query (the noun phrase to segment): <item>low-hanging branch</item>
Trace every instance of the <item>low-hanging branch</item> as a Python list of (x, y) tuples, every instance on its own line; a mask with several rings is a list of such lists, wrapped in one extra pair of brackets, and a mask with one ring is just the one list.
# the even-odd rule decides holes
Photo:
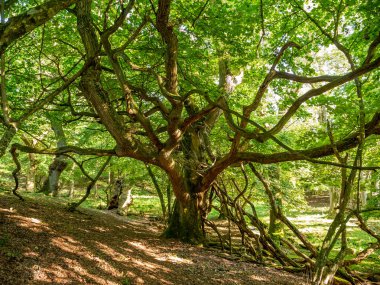
[(13, 170), (12, 175), (14, 179), (15, 183), (15, 185), (12, 191), (12, 193), (16, 196), (22, 201), (26, 200), (19, 194), (17, 192), (19, 185), (19, 183), (18, 174), (21, 169), (21, 165), (18, 159), (17, 147), (12, 147), (10, 150), (11, 155), (14, 162), (16, 166), (17, 167)]
[[(334, 219), (337, 226), (333, 226), (334, 232), (326, 235), (327, 244), (325, 248), (312, 245), (296, 226), (292, 224), (279, 207), (275, 204), (273, 194), (269, 184), (251, 163), (250, 166), (255, 175), (262, 184), (267, 195), (270, 201), (271, 208), (275, 213), (276, 218), (288, 227), (287, 238), (281, 237), (276, 241), (268, 234), (266, 225), (258, 217), (253, 202), (244, 195), (244, 192), (237, 183), (233, 181), (237, 193), (234, 198), (223, 182), (214, 184), (213, 191), (215, 190), (221, 207), (211, 206), (221, 213), (227, 215), (228, 220), (233, 222), (239, 229), (242, 239), (242, 245), (253, 254), (255, 262), (266, 262), (270, 256), (276, 260), (281, 264), (281, 268), (294, 272), (304, 272), (315, 271), (320, 265), (320, 258), (324, 256), (326, 248), (327, 249), (327, 265), (334, 276), (335, 274), (347, 280), (353, 280), (360, 277), (353, 274), (348, 267), (361, 262), (380, 248), (380, 236), (374, 231), (370, 229), (361, 216), (361, 213), (375, 211), (379, 211), (379, 208), (369, 208), (362, 211), (345, 209), (346, 201), (340, 207), (346, 215), (341, 218), (337, 217)], [(365, 232), (375, 238), (378, 241), (368, 243), (365, 248), (352, 257), (346, 256), (349, 251), (347, 240), (349, 232), (346, 229), (346, 225), (353, 216), (357, 218), (359, 223), (359, 227)], [(231, 242), (223, 238), (218, 227), (215, 223), (206, 220), (205, 224), (211, 228), (217, 235), (219, 239), (221, 247), (233, 248)], [(329, 258), (328, 254), (332, 249), (339, 237), (342, 239), (338, 255), (333, 258)], [(354, 170), (350, 174), (345, 176), (346, 182), (350, 185), (354, 184), (353, 178), (358, 171)], [(246, 202), (251, 208), (251, 212), (246, 211), (239, 201), (239, 198)], [(293, 253), (291, 253), (278, 247), (279, 242), (287, 246)], [(258, 243), (254, 245), (247, 240), (245, 241), (244, 236), (255, 239)], [(293, 237), (299, 238), (303, 245), (298, 245), (294, 242)], [(260, 233), (258, 236), (252, 232), (252, 226), (256, 228)], [(263, 260), (257, 258), (261, 256), (256, 253), (264, 251)], [(244, 217), (248, 218), (251, 223), (249, 227)], [(342, 194), (346, 196), (343, 200), (347, 201), (348, 192)], [(358, 160), (356, 158), (354, 164), (357, 164)], [(248, 184), (245, 181), (243, 185)], [(245, 177), (244, 170), (242, 170)]]
[[(223, 157), (217, 160), (203, 175), (203, 184), (201, 189), (198, 190), (201, 192), (207, 190), (221, 172), (228, 167), (239, 162), (255, 162), (263, 164), (269, 164), (290, 161), (295, 161), (304, 160), (318, 164), (330, 165), (342, 168), (352, 169), (373, 170), (380, 169), (380, 166), (367, 166), (349, 165), (338, 163), (318, 160), (317, 158), (326, 157), (334, 154), (334, 147), (340, 152), (354, 148), (359, 144), (358, 133), (357, 131), (346, 138), (336, 142), (334, 146), (330, 144), (326, 144), (319, 147), (301, 150), (294, 150), (288, 147), (273, 136), (273, 140), (281, 146), (288, 150), (287, 152), (277, 152), (269, 154), (259, 153), (255, 152), (241, 151), (230, 152)], [(380, 135), (380, 113), (376, 113), (373, 117), (372, 120), (365, 125), (365, 136), (376, 135)]]
[[(18, 173), (19, 173), (21, 169), (21, 165), (18, 159), (18, 155), (17, 151), (21, 151), (26, 153), (30, 153), (50, 155), (66, 155), (71, 159), (79, 166), (83, 173), (91, 182), (87, 188), (86, 195), (79, 202), (72, 205), (69, 209), (74, 209), (82, 203), (88, 196), (92, 188), (95, 184), (113, 156), (117, 156), (114, 150), (90, 149), (85, 149), (77, 147), (71, 146), (67, 146), (55, 149), (43, 149), (43, 150), (15, 143), (11, 146), (10, 152), (13, 160), (16, 166), (15, 170), (12, 173), (13, 178), (14, 176), (15, 185), (12, 191), (20, 200), (24, 201), (24, 198), (19, 194), (17, 192), (19, 185)], [(95, 178), (93, 178), (87, 174), (82, 165), (78, 162), (71, 156), (67, 153), (73, 153), (81, 155), (92, 155), (100, 157), (106, 156), (108, 157), (106, 161), (103, 165)]]
[[(357, 167), (344, 164), (318, 160), (313, 158), (328, 156), (338, 150), (336, 145), (326, 145), (321, 147), (307, 150), (295, 150), (288, 146), (277, 138), (274, 134), (266, 133), (264, 134), (268, 134), (268, 138), (272, 139), (278, 145), (288, 151), (288, 154), (294, 154), (293, 158), (283, 156), (281, 161), (280, 157), (278, 161), (274, 160), (266, 163), (273, 163), (285, 161), (300, 160), (305, 160), (317, 164), (323, 164), (352, 169)], [(260, 130), (261, 130), (266, 132), (265, 128), (256, 122), (243, 116), (239, 113), (231, 109), (227, 106), (225, 101), (219, 104), (212, 101), (207, 94), (197, 89), (197, 93), (202, 94), (210, 105), (221, 109), (224, 111), (227, 122), (231, 128), (231, 129), (248, 139), (255, 139), (260, 142), (263, 142), (262, 138), (255, 132), (250, 132), (241, 128), (234, 123), (231, 114), (235, 115), (243, 120), (245, 120)], [(372, 120), (365, 125), (365, 136), (367, 137), (373, 134), (380, 134), (380, 113), (376, 113), (373, 117)], [(338, 142), (339, 146), (339, 151), (343, 151), (351, 148), (356, 145), (355, 140), (358, 136), (358, 132), (354, 132), (349, 137)], [(329, 151), (325, 154), (316, 154), (313, 156), (305, 154), (307, 153), (320, 152), (324, 149)], [(371, 167), (359, 167), (364, 170), (375, 170), (380, 168), (376, 166)], [(240, 152), (241, 156), (246, 156), (249, 152)], [(254, 158), (252, 152), (252, 159), (257, 159), (260, 160), (260, 154)], [(252, 161), (256, 161), (246, 158), (243, 160)], [(268, 160), (268, 155), (263, 155), (262, 158), (266, 157)], [(278, 153), (278, 156), (282, 156), (284, 153)], [(239, 151), (235, 153), (239, 156)], [(332, 151), (328, 148), (331, 146)]]
[(12, 149), (13, 148), (26, 153), (31, 153), (51, 155), (60, 155), (68, 153), (74, 153), (79, 155), (83, 155), (106, 156), (117, 156), (115, 149), (106, 149), (86, 148), (82, 148), (74, 146), (66, 146), (54, 149), (39, 149), (28, 146), (22, 145), (18, 143), (16, 143), (12, 145)]

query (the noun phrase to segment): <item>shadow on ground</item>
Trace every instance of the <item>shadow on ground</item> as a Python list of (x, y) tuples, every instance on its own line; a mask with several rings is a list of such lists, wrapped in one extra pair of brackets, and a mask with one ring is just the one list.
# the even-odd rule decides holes
[(159, 229), (147, 220), (121, 220), (101, 212), (84, 210), (73, 213), (67, 212), (62, 204), (29, 199), (22, 203), (12, 196), (0, 195), (0, 284), (150, 284), (306, 284), (305, 280), (298, 276), (270, 268), (261, 267), (250, 263), (228, 260), (202, 248), (189, 246), (173, 240), (161, 239)]

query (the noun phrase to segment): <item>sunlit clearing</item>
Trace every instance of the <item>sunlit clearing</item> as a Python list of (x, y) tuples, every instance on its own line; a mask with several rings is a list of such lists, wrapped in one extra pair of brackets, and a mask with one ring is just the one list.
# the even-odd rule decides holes
[(251, 275), (250, 278), (251, 279), (257, 281), (265, 282), (269, 281), (267, 279), (262, 277), (262, 276), (255, 275)]
[(168, 261), (173, 263), (184, 264), (193, 264), (193, 261), (191, 260), (182, 258), (175, 255), (167, 254), (169, 255), (167, 255), (160, 257), (156, 257), (155, 259), (159, 261)]

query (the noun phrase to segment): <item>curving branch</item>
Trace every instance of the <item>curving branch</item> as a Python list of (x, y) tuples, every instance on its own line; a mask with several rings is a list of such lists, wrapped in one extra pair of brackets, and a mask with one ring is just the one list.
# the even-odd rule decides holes
[(74, 108), (74, 107), (72, 103), (71, 97), (71, 93), (69, 89), (68, 90), (68, 99), (67, 104), (70, 110), (70, 113), (74, 116), (76, 116), (80, 118), (84, 116), (87, 117), (96, 118), (94, 119), (99, 119), (99, 116), (96, 114), (92, 112), (85, 112), (87, 111), (77, 112)]
[(301, 96), (292, 104), (284, 115), (274, 127), (266, 133), (262, 134), (259, 138), (264, 141), (270, 137), (269, 135), (274, 135), (281, 131), (285, 125), (296, 112), (303, 103), (312, 98), (320, 95), (336, 87), (353, 80), (379, 67), (380, 65), (380, 58), (378, 58), (372, 62), (361, 67), (343, 76), (342, 76), (323, 86), (315, 89), (310, 90)]
[(376, 49), (380, 43), (380, 31), (375, 39), (370, 45), (368, 49), (366, 59), (365, 59), (363, 64), (368, 64), (373, 58), (375, 54), (376, 50)]
[(28, 146), (22, 145), (18, 143), (14, 143), (16, 144), (12, 144), (12, 149), (16, 149), (23, 152), (27, 153), (31, 153), (51, 155), (63, 155), (67, 153), (74, 153), (80, 155), (84, 155), (105, 156), (117, 156), (115, 149), (106, 149), (86, 148), (82, 148), (74, 146), (66, 146), (54, 149), (41, 149), (35, 148)]
[(181, 132), (183, 133), (192, 125), (202, 119), (206, 117), (211, 112), (217, 108), (217, 107), (213, 105), (209, 105), (211, 106), (208, 106), (196, 113), (191, 116), (187, 117), (183, 122), (180, 127)]
[(7, 128), (6, 129), (0, 139), (0, 158), (4, 155), (7, 149), (13, 138), (16, 134), (17, 130), (15, 127), (11, 126)]
[(258, 172), (252, 163), (248, 163), (250, 168), (254, 174), (256, 176), (263, 186), (266, 194), (267, 194), (270, 204), (271, 208), (274, 213), (274, 215), (284, 223), (298, 238), (311, 253), (316, 257), (317, 251), (314, 245), (299, 231), (297, 227), (294, 226), (286, 216), (282, 213), (282, 209), (279, 207), (275, 201), (275, 197), (272, 191), (269, 186), (269, 184), (264, 178), (261, 174), (262, 173)]
[[(263, 96), (267, 89), (270, 83), (275, 77), (276, 73), (275, 69), (287, 49), (293, 47), (300, 49), (301, 47), (297, 44), (293, 42), (287, 42), (280, 50), (275, 59), (269, 71), (264, 80), (260, 86), (252, 103), (244, 108), (244, 116), (249, 117), (250, 113), (251, 113), (257, 109), (261, 101)], [(243, 121), (241, 127), (243, 127), (243, 129), (246, 125)]]
[[(334, 145), (328, 144), (319, 147), (303, 150), (297, 150), (294, 152), (284, 152), (269, 154), (265, 154), (249, 152), (238, 152), (235, 159), (238, 161), (247, 161), (258, 162), (264, 164), (283, 162), (288, 161), (305, 160), (305, 157), (310, 159), (325, 157), (334, 154), (334, 149), (339, 152), (340, 152), (356, 147), (359, 143), (359, 131), (352, 134), (346, 138), (341, 140), (334, 143)], [(372, 135), (380, 135), (380, 113), (376, 113), (373, 117), (372, 120), (365, 125), (365, 137), (368, 137)], [(361, 168), (367, 170), (374, 170), (379, 168), (377, 167), (369, 167), (365, 168)], [(358, 167), (351, 167), (347, 166), (344, 168), (361, 169)], [(335, 166), (343, 167), (343, 165), (339, 164)], [(335, 165), (334, 163), (326, 162), (328, 164)]]
[[(116, 111), (109, 99), (109, 95), (102, 85), (100, 78), (101, 73), (99, 51), (101, 45), (95, 31), (91, 15), (91, 1), (87, 0), (80, 0), (76, 7), (77, 27), (87, 54), (87, 58), (95, 58), (93, 65), (81, 76), (80, 88), (84, 96), (92, 105), (101, 119), (102, 123), (117, 143), (116, 153), (120, 156), (129, 156), (147, 162), (153, 162), (155, 159), (155, 152), (151, 145), (146, 145), (135, 139), (130, 131), (126, 128), (122, 117)], [(128, 85), (124, 91), (129, 91)], [(106, 42), (102, 41), (103, 45)]]
[(135, 0), (130, 0), (127, 6), (122, 8), (121, 12), (119, 16), (114, 22), (112, 26), (111, 26), (101, 33), (103, 37), (107, 38), (118, 30), (119, 27), (121, 27), (125, 20), (128, 14), (129, 14), (133, 7), (135, 3)]
[(289, 80), (302, 83), (309, 83), (327, 82), (331, 82), (335, 80), (340, 78), (341, 76), (324, 75), (315, 77), (311, 77), (301, 76), (285, 72), (280, 71), (276, 71), (276, 73), (274, 76), (274, 78), (286, 79)]
[(137, 28), (129, 37), (125, 43), (123, 44), (118, 48), (114, 49), (115, 54), (123, 52), (128, 46), (136, 40), (141, 33), (142, 30), (148, 22), (149, 21), (149, 17), (144, 17), (142, 22)]
[(151, 123), (144, 114), (140, 112), (132, 96), (132, 91), (130, 86), (125, 77), (124, 72), (118, 60), (114, 55), (114, 51), (112, 49), (111, 43), (109, 38), (117, 29), (119, 27), (123, 24), (124, 20), (133, 6), (134, 1), (130, 1), (128, 5), (125, 9), (120, 17), (115, 21), (114, 25), (101, 34), (101, 38), (104, 48), (112, 65), (114, 71), (125, 99), (126, 104), (126, 108), (128, 116), (138, 121), (145, 131), (147, 136), (156, 148), (158, 150), (162, 149), (163, 145), (159, 138), (155, 133), (151, 124)]
[(26, 120), (31, 116), (41, 109), (47, 104), (53, 101), (58, 95), (64, 91), (77, 79), (93, 64), (93, 59), (91, 58), (86, 61), (80, 70), (73, 75), (73, 76), (66, 80), (65, 81), (62, 85), (53, 91), (48, 95), (46, 97), (39, 101), (26, 112), (17, 119), (16, 120), (17, 124), (20, 124)]
[(256, 47), (256, 53), (258, 53), (260, 46), (266, 34), (265, 29), (265, 24), (264, 11), (264, 7), (263, 0), (260, 0), (260, 13), (261, 35), (259, 41)]
[(15, 185), (12, 191), (12, 193), (16, 196), (22, 201), (26, 200), (19, 194), (17, 192), (19, 184), (18, 175), (21, 169), (21, 165), (18, 159), (17, 147), (12, 147), (10, 151), (12, 158), (16, 166), (16, 168), (17, 169), (13, 170), (12, 175), (14, 179), (15, 183)]
[(173, 94), (177, 94), (178, 80), (177, 68), (178, 46), (178, 42), (177, 37), (174, 32), (174, 27), (173, 23), (170, 23), (169, 20), (171, 0), (158, 0), (158, 8), (156, 22), (156, 26), (158, 31), (161, 35), (167, 47), (166, 72), (166, 88), (169, 92)]
[(112, 158), (112, 156), (109, 156), (105, 162), (103, 164), (94, 178), (92, 178), (89, 176), (86, 177), (90, 178), (90, 182), (86, 188), (86, 192), (85, 194), (78, 202), (70, 204), (68, 209), (69, 211), (73, 211), (78, 207), (87, 199), (90, 194), (92, 189), (95, 185), (104, 171), (107, 166), (110, 162)]
[[(206, 191), (214, 182), (217, 176), (227, 168), (235, 163), (244, 162), (254, 162), (262, 164), (270, 164), (291, 161), (305, 160), (314, 163), (330, 165), (342, 168), (368, 170), (375, 170), (380, 169), (379, 166), (362, 167), (355, 165), (351, 166), (343, 164), (317, 160), (319, 158), (329, 156), (334, 154), (334, 147), (339, 152), (341, 152), (356, 147), (359, 143), (359, 132), (355, 132), (348, 137), (339, 141), (335, 142), (334, 146), (328, 144), (318, 147), (302, 150), (294, 150), (290, 149), (286, 152), (280, 152), (269, 154), (242, 151), (238, 152), (230, 152), (218, 160), (203, 174), (202, 187), (198, 192)], [(380, 113), (376, 113), (370, 122), (365, 125), (365, 136), (368, 137), (372, 135), (380, 135)], [(282, 147), (286, 148), (287, 146), (279, 141)]]

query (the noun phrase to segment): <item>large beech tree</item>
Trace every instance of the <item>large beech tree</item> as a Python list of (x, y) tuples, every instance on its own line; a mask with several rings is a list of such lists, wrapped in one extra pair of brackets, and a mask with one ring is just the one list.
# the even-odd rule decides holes
[[(57, 80), (48, 87), (49, 95), (35, 102), (20, 115), (19, 111), (12, 111), (12, 99), (2, 92), (2, 121), (6, 128), (13, 129), (12, 125), (19, 125), (60, 95), (71, 115), (81, 119), (88, 118), (99, 121), (113, 139), (115, 146), (109, 149), (94, 149), (75, 146), (67, 146), (54, 150), (39, 150), (17, 144), (12, 148), (30, 152), (53, 153), (73, 152), (84, 154), (130, 157), (161, 168), (168, 174), (177, 201), (171, 223), (166, 231), (167, 235), (195, 241), (202, 239), (201, 220), (206, 194), (219, 174), (228, 167), (241, 162), (255, 162), (265, 164), (299, 160), (306, 160), (317, 163), (319, 158), (334, 154), (331, 143), (308, 146), (299, 149), (291, 142), (286, 144), (280, 139), (286, 135), (286, 128), (314, 97), (349, 96), (348, 86), (363, 85), (360, 80), (365, 75), (367, 85), (375, 84), (380, 63), (377, 48), (380, 41), (379, 30), (368, 24), (376, 17), (365, 5), (350, 6), (343, 1), (338, 5), (321, 2), (318, 7), (302, 5), (296, 1), (289, 3), (276, 3), (273, 10), (268, 3), (243, 1), (215, 1), (200, 3), (173, 2), (169, 0), (129, 2), (80, 0), (76, 1), (49, 1), (9, 19), (2, 27), (1, 50), (5, 59), (15, 48), (22, 49), (28, 39), (17, 41), (20, 37), (48, 21), (59, 11), (75, 3), (62, 17), (66, 22), (63, 31), (73, 31), (76, 35), (61, 37), (61, 50), (71, 48), (75, 58), (82, 61), (82, 69), (76, 64), (71, 68), (66, 61), (56, 63)], [(313, 54), (327, 47), (337, 49), (347, 61), (346, 68), (337, 69), (331, 60), (323, 65), (331, 64), (332, 74), (320, 74), (311, 66)], [(380, 134), (379, 110), (372, 108), (365, 118), (365, 137)], [(335, 143), (337, 150), (342, 151), (355, 147), (360, 141), (359, 127)], [(275, 116), (263, 103), (265, 97), (274, 94), (280, 96), (281, 111)], [(37, 29), (35, 35), (45, 41), (57, 41), (57, 37), (44, 35)], [(55, 23), (44, 27), (43, 33), (54, 33)], [(353, 18), (352, 8), (362, 20), (360, 29), (356, 27), (359, 20)], [(9, 54), (3, 50), (14, 41), (17, 47), (8, 48)], [(75, 110), (77, 102), (82, 102), (82, 110)], [(4, 84), (13, 77), (9, 76), (3, 78)], [(67, 74), (62, 74), (61, 68), (67, 69)], [(83, 107), (83, 99), (88, 105)]]
[[(130, 157), (161, 168), (167, 174), (176, 198), (173, 215), (166, 231), (167, 236), (195, 242), (203, 241), (202, 218), (207, 208), (206, 195), (218, 177), (226, 168), (249, 162), (264, 164), (301, 160), (352, 168), (371, 169), (371, 166), (359, 165), (350, 166), (322, 158), (365, 144), (366, 137), (380, 135), (380, 103), (373, 91), (378, 87), (380, 59), (378, 46), (380, 42), (380, 24), (375, 4), (350, 1), (321, 1), (305, 4), (300, 1), (173, 1), (169, 0), (147, 1), (106, 1), (79, 0), (75, 1), (47, 1), (36, 7), (7, 19), (0, 29), (0, 52), (5, 60), (2, 79), (2, 122), (4, 126), (1, 149), (7, 147), (16, 128), (28, 128), (28, 122), (39, 112), (59, 106), (64, 120), (73, 127), (66, 128), (67, 136), (80, 123), (101, 128), (104, 140), (102, 144), (89, 140), (85, 146), (72, 144), (56, 149), (38, 149), (16, 143), (10, 148), (14, 155), (17, 150), (30, 153), (53, 154), (75, 153), (84, 155)], [(291, 124), (310, 115), (309, 108), (323, 105), (329, 106), (328, 113), (333, 122), (334, 144), (330, 142), (328, 131), (322, 134), (310, 132), (308, 141), (301, 142), (294, 139), (299, 131), (291, 128)], [(26, 84), (20, 83), (15, 69), (24, 63), (36, 63), (27, 72), (38, 96), (29, 92)], [(18, 93), (22, 93), (27, 103), (20, 107)], [(37, 54), (41, 60), (29, 59)], [(17, 59), (12, 55), (17, 51)]]

